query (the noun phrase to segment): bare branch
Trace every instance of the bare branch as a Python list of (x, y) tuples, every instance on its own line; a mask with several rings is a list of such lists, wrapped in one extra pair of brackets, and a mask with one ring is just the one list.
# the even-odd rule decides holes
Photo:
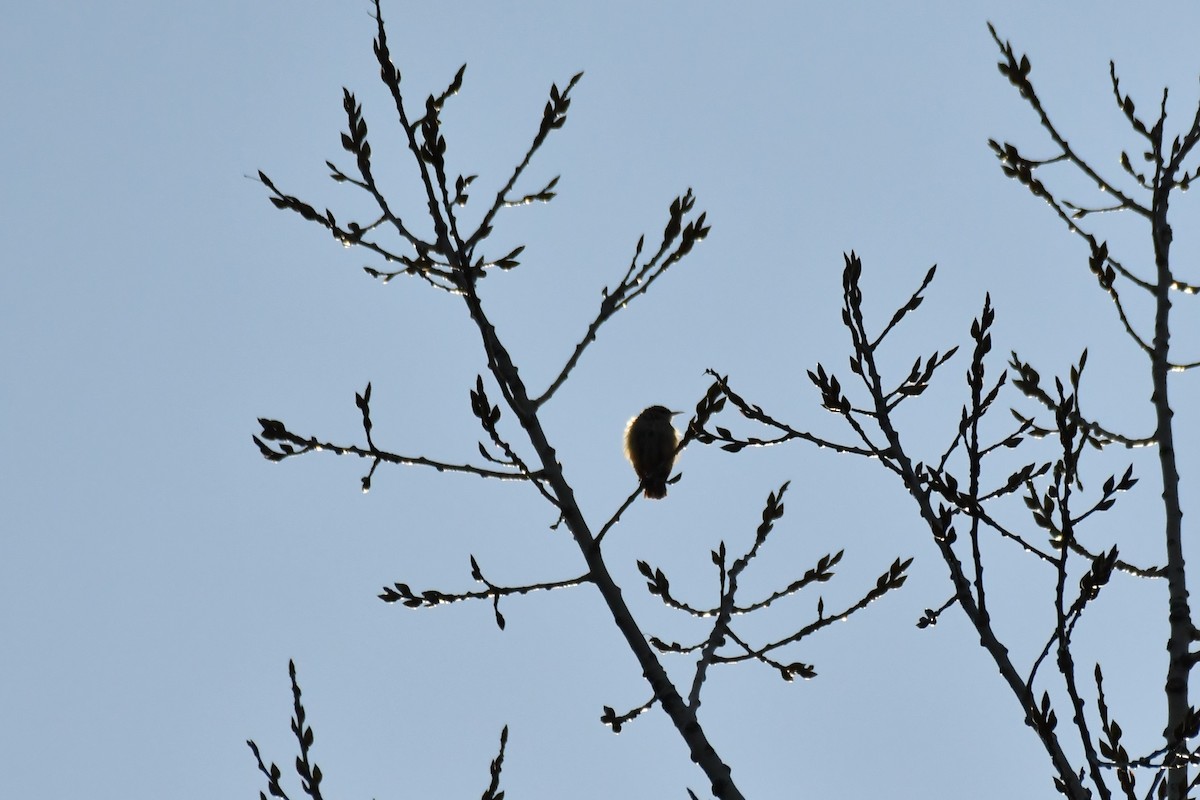
[[(251, 437), (264, 457), (272, 461), (281, 461), (291, 457), (304, 455), (313, 452), (327, 451), (339, 455), (353, 455), (375, 461), (395, 464), (431, 467), (440, 472), (457, 472), (474, 474), (481, 477), (505, 480), (526, 480), (532, 477), (519, 472), (491, 470), (468, 464), (455, 464), (417, 456), (406, 456), (368, 446), (344, 445), (321, 441), (314, 437), (304, 437), (291, 432), (282, 422), (260, 417), (261, 433)], [(283, 442), (274, 449), (265, 442)]]
[(612, 707), (607, 705), (603, 707), (604, 712), (600, 719), (602, 723), (610, 727), (614, 734), (620, 733), (623, 726), (654, 706), (657, 701), (657, 697), (652, 697), (647, 702), (619, 716)]
[(570, 579), (513, 586), (501, 586), (486, 579), (474, 556), (470, 556), (472, 578), (486, 587), (482, 590), (473, 592), (447, 593), (432, 589), (415, 592), (405, 583), (398, 582), (389, 587), (384, 587), (378, 597), (386, 603), (400, 603), (409, 608), (430, 608), (451, 603), (472, 600), (492, 600), (496, 624), (502, 631), (505, 627), (505, 620), (499, 609), (499, 598), (514, 595), (522, 595), (537, 591), (547, 591), (578, 586), (591, 580), (588, 574)]
[(596, 340), (600, 327), (617, 312), (623, 309), (635, 298), (645, 293), (656, 280), (671, 266), (690, 252), (696, 242), (702, 241), (711, 229), (705, 224), (706, 214), (702, 212), (694, 219), (684, 224), (687, 215), (693, 210), (695, 200), (690, 188), (685, 195), (678, 197), (672, 202), (662, 242), (657, 252), (642, 265), (638, 265), (646, 237), (639, 238), (631, 264), (615, 289), (604, 288), (599, 310), (559, 373), (544, 392), (533, 401), (539, 407), (551, 398), (566, 380), (588, 346)]
[(1001, 40), (994, 27), (989, 23), (987, 27), (1005, 59), (997, 64), (1000, 70), (1018, 90), (1038, 116), (1042, 124), (1061, 151), (1063, 156), (1090, 178), (1105, 192), (1113, 196), (1124, 206), (1145, 217), (1150, 218), (1150, 210), (1127, 196), (1103, 178), (1078, 156), (1051, 121), (1028, 77), (1031, 70), (1029, 59), (1025, 55), (1017, 58), (1010, 43)]

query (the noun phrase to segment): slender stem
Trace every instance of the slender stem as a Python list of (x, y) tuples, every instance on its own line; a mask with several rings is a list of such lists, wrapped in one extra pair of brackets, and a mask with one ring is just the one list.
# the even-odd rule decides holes
[[(1181, 731), (1189, 712), (1188, 689), (1191, 660), (1187, 651), (1196, 631), (1191, 616), (1182, 543), (1182, 513), (1173, 429), (1173, 414), (1168, 393), (1171, 295), (1172, 279), (1169, 260), (1172, 232), (1167, 217), (1175, 163), (1170, 163), (1155, 178), (1152, 226), (1157, 271), (1155, 331), (1151, 357), (1152, 397), (1157, 423), (1156, 435), (1163, 487), (1162, 492), (1165, 515), (1166, 574), (1169, 592), (1169, 635), (1167, 645), (1169, 659), (1165, 687), (1167, 702), (1167, 724), (1164, 734), (1169, 752), (1181, 755), (1187, 750)], [(1188, 795), (1188, 771), (1185, 760), (1171, 764), (1167, 779), (1169, 799), (1182, 800)]]

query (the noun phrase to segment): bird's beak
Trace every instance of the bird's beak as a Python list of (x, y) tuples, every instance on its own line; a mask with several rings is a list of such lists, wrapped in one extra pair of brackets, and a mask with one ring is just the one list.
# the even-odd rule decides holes
[(673, 418), (673, 416), (678, 415), (685, 412), (679, 411), (670, 411), (670, 414)]

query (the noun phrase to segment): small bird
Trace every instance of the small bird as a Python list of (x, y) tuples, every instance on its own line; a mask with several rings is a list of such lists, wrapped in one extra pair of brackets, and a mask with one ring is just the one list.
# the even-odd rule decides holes
[(644, 489), (644, 497), (651, 499), (661, 499), (667, 495), (666, 483), (670, 475), (680, 437), (671, 422), (671, 417), (682, 412), (671, 411), (660, 404), (647, 408), (629, 422), (625, 430), (624, 443), (624, 452), (634, 469)]

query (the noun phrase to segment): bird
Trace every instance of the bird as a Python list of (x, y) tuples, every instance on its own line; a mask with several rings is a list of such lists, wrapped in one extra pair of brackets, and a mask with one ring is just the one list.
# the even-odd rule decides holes
[(647, 408), (628, 422), (624, 436), (624, 451), (640, 481), (647, 499), (661, 499), (667, 495), (666, 483), (670, 475), (679, 441), (678, 433), (671, 423), (671, 417), (682, 412), (670, 411), (666, 406), (656, 405)]

